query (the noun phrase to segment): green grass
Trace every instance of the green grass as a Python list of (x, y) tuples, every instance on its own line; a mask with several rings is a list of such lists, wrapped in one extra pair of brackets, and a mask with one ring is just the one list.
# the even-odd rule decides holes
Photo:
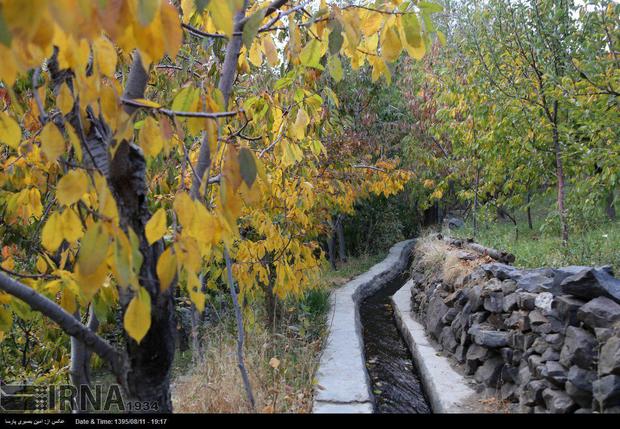
[[(608, 221), (602, 216), (594, 216), (579, 225), (571, 225), (568, 246), (562, 246), (559, 229), (548, 216), (554, 208), (554, 200), (550, 197), (538, 197), (532, 204), (533, 229), (528, 228), (525, 211), (514, 213), (517, 220), (518, 234), (513, 222), (493, 219), (481, 220), (475, 240), (486, 246), (513, 253), (516, 258), (514, 265), (527, 268), (544, 267), (556, 267), (570, 265), (612, 265), (615, 273), (620, 273), (620, 221)], [(473, 231), (471, 220), (467, 220), (465, 228), (450, 232), (451, 235), (462, 238), (473, 237)]]
[(342, 264), (338, 264), (336, 271), (327, 263), (325, 264), (322, 277), (324, 281), (331, 285), (339, 286), (352, 278), (369, 270), (374, 265), (378, 263), (386, 257), (386, 253), (380, 253), (372, 255), (365, 254), (355, 257), (349, 257), (346, 263)]

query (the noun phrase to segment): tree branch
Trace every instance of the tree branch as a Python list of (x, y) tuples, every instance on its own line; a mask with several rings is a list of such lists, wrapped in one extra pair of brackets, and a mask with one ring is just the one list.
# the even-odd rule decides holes
[(53, 301), (38, 293), (33, 289), (9, 277), (4, 274), (0, 273), (0, 289), (28, 304), (34, 310), (39, 312), (52, 320), (66, 333), (82, 342), (90, 349), (99, 355), (102, 359), (110, 364), (112, 371), (120, 381), (124, 379), (124, 361), (121, 354), (112, 346)]

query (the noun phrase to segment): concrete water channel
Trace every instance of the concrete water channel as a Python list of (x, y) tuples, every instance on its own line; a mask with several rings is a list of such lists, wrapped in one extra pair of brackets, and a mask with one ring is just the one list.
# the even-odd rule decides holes
[(475, 393), (467, 384), (464, 378), (453, 369), (446, 358), (438, 354), (429, 342), (423, 329), (414, 319), (410, 309), (410, 284), (405, 283), (408, 277), (406, 272), (415, 241), (409, 240), (394, 244), (387, 257), (368, 271), (332, 292), (328, 336), (317, 373), (317, 384), (314, 397), (313, 413), (442, 413), (471, 411), (468, 405)]

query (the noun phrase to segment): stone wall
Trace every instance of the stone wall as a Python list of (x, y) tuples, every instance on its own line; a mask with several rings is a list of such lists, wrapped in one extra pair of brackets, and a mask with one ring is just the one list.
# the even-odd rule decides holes
[[(464, 372), (478, 381), (480, 389), (513, 404), (516, 411), (531, 413), (561, 413), (620, 412), (620, 280), (614, 278), (610, 267), (597, 268), (572, 266), (563, 268), (526, 270), (495, 262), (482, 264), (454, 284), (442, 281), (441, 275), (429, 278), (428, 273), (413, 272), (412, 307), (415, 316), (425, 327), (428, 335), (437, 341), (437, 347), (452, 358)], [(462, 259), (472, 259), (464, 251), (458, 251)]]

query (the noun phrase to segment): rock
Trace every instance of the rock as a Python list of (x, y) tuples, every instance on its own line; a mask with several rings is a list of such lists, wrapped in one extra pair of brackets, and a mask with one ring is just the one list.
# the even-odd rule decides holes
[(575, 364), (584, 369), (588, 369), (592, 366), (596, 353), (597, 342), (593, 335), (583, 329), (572, 326), (569, 326), (566, 331), (566, 335), (564, 344), (561, 350), (560, 361), (564, 366), (569, 367)]
[(462, 298), (465, 294), (462, 289), (459, 289), (448, 296), (444, 301), (445, 304), (451, 307), (455, 306), (458, 302), (459, 303)]
[(513, 354), (513, 350), (509, 347), (505, 347), (501, 349), (500, 348), (500, 353), (505, 363), (509, 364), (512, 363)]
[(592, 412), (593, 411), (589, 408), (579, 408), (573, 413), (576, 414), (591, 414)]
[(480, 363), (488, 358), (492, 354), (488, 348), (481, 346), (477, 344), (472, 344), (468, 349), (466, 355), (466, 361), (476, 361)]
[(535, 300), (535, 307), (543, 311), (548, 312), (552, 311), (552, 305), (554, 297), (552, 293), (548, 292), (539, 293)]
[(434, 294), (430, 300), (428, 306), (426, 314), (426, 325), (427, 331), (431, 333), (435, 338), (439, 337), (442, 331), (443, 327), (441, 320), (446, 313), (449, 309), (445, 304), (442, 299), (438, 294)]
[(580, 298), (588, 300), (602, 296), (609, 298), (620, 303), (620, 281), (609, 274), (607, 271), (594, 268), (587, 268), (580, 271), (575, 274), (565, 278), (560, 285), (562, 292)]
[(453, 321), (456, 316), (459, 312), (456, 308), (450, 308), (444, 315), (441, 320), (442, 324), (450, 325)]
[(491, 263), (487, 264), (480, 265), (481, 268), (486, 274), (499, 279), (500, 280), (506, 280), (508, 279), (517, 281), (522, 275), (521, 270), (509, 265), (501, 263)]
[(577, 312), (577, 319), (581, 321), (585, 324), (593, 328), (606, 328), (620, 320), (620, 305), (612, 300), (605, 297), (597, 297), (579, 308)]
[(449, 218), (446, 222), (449, 229), (459, 229), (463, 227), (465, 222), (461, 219), (456, 217), (451, 217), (453, 218)]
[(456, 349), (454, 353), (454, 357), (459, 364), (463, 364), (465, 361), (466, 354), (467, 350), (467, 348), (459, 344), (456, 348)]
[(519, 385), (524, 385), (528, 383), (532, 380), (532, 374), (530, 368), (529, 370), (529, 365), (525, 364), (524, 365), (523, 361), (518, 370), (517, 380), (516, 380)]
[(515, 293), (511, 293), (509, 294), (504, 296), (503, 301), (503, 311), (506, 312), (512, 312), (512, 311), (517, 309), (517, 294)]
[(548, 383), (542, 380), (533, 380), (526, 384), (524, 388), (520, 399), (524, 405), (529, 405), (544, 404), (543, 391), (548, 387)]
[(517, 291), (517, 304), (520, 309), (530, 311), (534, 309), (535, 307), (536, 294), (528, 292), (521, 292)]
[(544, 365), (541, 373), (542, 377), (549, 381), (552, 384), (557, 387), (563, 388), (565, 383), (567, 379), (567, 370), (559, 362), (555, 361), (547, 361)]
[(537, 353), (542, 355), (549, 347), (548, 343), (545, 341), (543, 337), (539, 337), (534, 340), (534, 341), (531, 347)]
[(513, 293), (516, 291), (517, 287), (516, 282), (513, 280), (507, 279), (509, 280), (503, 280), (501, 285), (502, 291), (504, 295), (508, 295)]
[(545, 336), (545, 340), (553, 349), (554, 350), (559, 352), (560, 351), (564, 341), (564, 336), (560, 334), (555, 333), (553, 334), (548, 334)]
[(573, 325), (577, 325), (577, 312), (580, 307), (585, 304), (585, 301), (569, 296), (557, 296), (553, 303), (551, 307), (558, 311), (559, 315), (562, 320), (567, 321), (568, 324)]
[(609, 339), (602, 347), (600, 353), (598, 365), (598, 370), (600, 375), (604, 375), (613, 374), (620, 375), (620, 337), (614, 336)]
[(529, 318), (528, 317), (528, 313), (524, 311), (513, 311), (510, 317), (506, 318), (504, 322), (507, 327), (511, 328), (515, 328), (522, 332), (530, 330)]
[(553, 331), (553, 327), (551, 323), (547, 322), (548, 323), (537, 324), (539, 325), (533, 325), (531, 328), (532, 332), (533, 332), (544, 335), (545, 334), (551, 333)]
[(530, 312), (528, 316), (530, 323), (531, 326), (535, 326), (550, 322), (549, 321), (544, 315), (543, 315), (541, 311), (537, 309)]
[(576, 409), (577, 405), (567, 394), (563, 392), (558, 390), (553, 390), (548, 388), (543, 391), (543, 398), (547, 409), (552, 413), (561, 414), (565, 414), (570, 413)]
[(484, 346), (491, 348), (498, 348), (508, 346), (511, 342), (511, 332), (488, 330), (484, 329), (479, 325), (474, 325), (469, 329), (468, 333), (473, 336), (473, 340), (476, 344)]
[(565, 386), (566, 391), (581, 407), (588, 408), (592, 407), (592, 401), (593, 395), (592, 391), (593, 387), (593, 382), (596, 380), (597, 376), (595, 372), (582, 369), (575, 365), (570, 368), (567, 375), (567, 380)]
[(495, 357), (486, 360), (483, 365), (479, 367), (476, 371), (475, 376), (476, 381), (480, 382), (489, 387), (498, 387), (498, 382), (500, 378), (501, 369), (504, 364), (503, 360), (499, 357)]
[(483, 288), (479, 285), (475, 285), (467, 291), (468, 302), (471, 306), (471, 311), (472, 313), (476, 312), (482, 308), (483, 302), (482, 294)]
[(493, 292), (489, 293), (487, 297), (485, 298), (483, 303), (484, 309), (490, 312), (495, 313), (501, 313), (503, 309), (503, 294), (500, 290), (500, 292)]
[(536, 293), (547, 292), (551, 290), (553, 286), (554, 282), (552, 277), (549, 277), (538, 271), (534, 271), (523, 274), (520, 279), (518, 279), (516, 284), (518, 289), (529, 292)]
[(603, 343), (607, 342), (614, 334), (613, 333), (613, 329), (609, 328), (595, 328), (595, 335), (597, 339), (598, 342), (602, 344)]
[(440, 335), (439, 340), (440, 344), (445, 348), (443, 349), (450, 353), (454, 353), (458, 344), (455, 338), (454, 334), (449, 326), (445, 326), (442, 331)]
[(535, 334), (530, 333), (522, 334), (524, 333), (514, 332), (513, 335), (513, 339), (511, 345), (514, 349), (520, 350), (524, 352), (528, 350), (532, 345), (537, 337)]
[(603, 409), (620, 405), (620, 376), (616, 375), (607, 375), (593, 382), (593, 392), (594, 398)]
[(603, 410), (603, 414), (620, 414), (620, 406), (617, 406), (613, 407), (609, 407)]
[(501, 376), (501, 380), (503, 383), (510, 382), (517, 382), (519, 377), (518, 374), (518, 368), (510, 364), (505, 364), (502, 368), (500, 376)]
[(537, 378), (540, 377), (540, 370), (541, 372), (543, 366), (540, 355), (532, 354), (527, 359), (528, 365), (532, 374)]
[(505, 401), (512, 401), (516, 398), (515, 394), (517, 389), (516, 385), (512, 383), (505, 383), (501, 385), (500, 394), (500, 398)]
[(553, 361), (558, 361), (560, 357), (560, 353), (559, 352), (554, 350), (553, 348), (549, 347), (544, 352), (541, 357), (542, 361), (542, 362)]

